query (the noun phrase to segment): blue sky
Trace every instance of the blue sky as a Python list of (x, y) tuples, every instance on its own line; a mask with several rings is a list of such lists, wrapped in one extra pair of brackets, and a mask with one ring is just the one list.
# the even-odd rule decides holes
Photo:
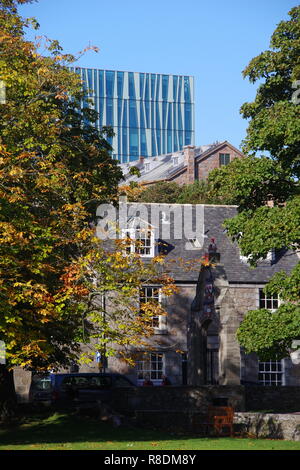
[(225, 1), (181, 0), (41, 0), (37, 3), (29, 4), (20, 8), (21, 15), (36, 17), (41, 27), (38, 33), (59, 40), (65, 52), (76, 53), (90, 44), (100, 47), (100, 53), (89, 52), (78, 61), (77, 66), (98, 68), (172, 74), (193, 75), (195, 79), (195, 94), (196, 146), (226, 140), (239, 147), (246, 132), (247, 122), (240, 117), (239, 108), (246, 101), (251, 101), (255, 96), (257, 85), (252, 85), (242, 77), (242, 71), (253, 57), (268, 48), (271, 35), (279, 21), (288, 19), (288, 11), (299, 3), (295, 0), (229, 0)]

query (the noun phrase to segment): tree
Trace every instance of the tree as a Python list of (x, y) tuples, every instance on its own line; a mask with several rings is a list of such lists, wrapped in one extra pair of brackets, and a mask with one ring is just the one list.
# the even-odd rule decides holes
[(232, 194), (224, 194), (220, 191), (216, 192), (207, 181), (202, 180), (200, 181), (196, 181), (190, 184), (186, 184), (180, 185), (175, 182), (162, 181), (145, 187), (135, 184), (128, 186), (123, 186), (119, 189), (125, 192), (131, 201), (148, 203), (187, 204), (232, 204)]
[(181, 188), (177, 183), (173, 182), (166, 182), (162, 181), (145, 187), (139, 187), (140, 191), (135, 195), (132, 196), (131, 199), (137, 202), (150, 203), (167, 203), (171, 204), (176, 203), (179, 196), (181, 192)]
[[(100, 132), (92, 125), (98, 115), (85, 104), (80, 78), (65, 67), (75, 60), (75, 56), (64, 54), (57, 41), (48, 41), (48, 57), (38, 54), (38, 46), (25, 40), (24, 29), (34, 20), (21, 19), (16, 7), (27, 0), (0, 0), (0, 81), (5, 84), (6, 96), (1, 101), (0, 148), (0, 339), (6, 345), (6, 365), (0, 365), (0, 417), (10, 413), (12, 392), (8, 393), (8, 372), (16, 365), (39, 370), (53, 369), (69, 365), (79, 357), (83, 331), (96, 336), (89, 320), (91, 305), (90, 300), (96, 287), (90, 278), (92, 253), (97, 261), (97, 267), (106, 280), (100, 290), (119, 289), (119, 306), (123, 295), (123, 302), (128, 302), (127, 295), (131, 288), (137, 289), (138, 281), (145, 272), (139, 264), (122, 255), (122, 247), (103, 250), (101, 242), (95, 237), (93, 225), (96, 218), (96, 207), (102, 203), (116, 200), (122, 172), (110, 155), (111, 148), (106, 139), (109, 129)], [(131, 330), (127, 329), (128, 337), (141, 335), (146, 329), (138, 314), (131, 315)], [(118, 259), (128, 286), (116, 281), (117, 264), (113, 260), (110, 267), (109, 260)], [(122, 320), (117, 316), (122, 314), (120, 307), (115, 313), (115, 325), (121, 326)], [(116, 343), (123, 344), (125, 340), (116, 334), (114, 338)], [(110, 327), (111, 336), (105, 331), (106, 340), (113, 337), (113, 327)], [(116, 270), (110, 279), (109, 267)], [(95, 255), (98, 248), (101, 258)]]
[[(225, 225), (232, 240), (238, 240), (243, 255), (248, 256), (250, 262), (253, 266), (271, 250), (285, 248), (299, 252), (300, 202), (299, 192), (300, 108), (295, 99), (295, 87), (300, 77), (300, 7), (295, 7), (289, 13), (290, 19), (279, 24), (271, 38), (270, 49), (251, 60), (243, 73), (252, 83), (262, 80), (253, 103), (245, 103), (241, 108), (242, 117), (250, 120), (242, 150), (250, 156), (235, 160), (227, 166), (210, 173), (209, 179), (215, 191), (231, 195), (238, 206), (238, 216), (226, 221)], [(289, 353), (293, 340), (300, 337), (299, 282), (299, 265), (290, 273), (278, 273), (265, 288), (269, 292), (277, 292), (284, 302), (274, 314), (265, 310), (248, 311), (237, 333), (238, 340), (247, 353), (255, 352), (262, 358), (286, 357)], [(270, 155), (260, 158), (253, 156), (258, 151), (268, 151)]]

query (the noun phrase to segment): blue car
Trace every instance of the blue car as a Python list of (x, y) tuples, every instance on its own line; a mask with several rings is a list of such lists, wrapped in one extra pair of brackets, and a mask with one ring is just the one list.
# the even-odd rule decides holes
[(41, 376), (33, 376), (29, 394), (29, 400), (34, 403), (42, 403), (52, 405), (70, 406), (79, 405), (85, 403), (94, 403), (100, 400), (106, 403), (110, 402), (112, 389), (127, 387), (133, 387), (137, 386), (124, 375), (113, 373), (73, 373), (53, 374)]

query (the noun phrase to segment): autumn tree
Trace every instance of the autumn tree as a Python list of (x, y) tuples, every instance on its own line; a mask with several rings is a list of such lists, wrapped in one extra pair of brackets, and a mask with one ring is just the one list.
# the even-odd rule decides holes
[(120, 187), (120, 190), (126, 193), (130, 201), (149, 203), (186, 204), (233, 204), (233, 195), (222, 193), (221, 187), (216, 191), (212, 185), (205, 180), (197, 180), (192, 183), (180, 185), (175, 182), (162, 181), (146, 186), (138, 185), (137, 183)]
[[(270, 48), (250, 61), (242, 74), (253, 83), (261, 81), (254, 102), (242, 104), (241, 111), (242, 116), (250, 121), (243, 145), (243, 151), (248, 154), (248, 158), (235, 160), (227, 166), (210, 173), (209, 180), (216, 192), (231, 194), (235, 203), (239, 206), (237, 216), (225, 222), (229, 236), (238, 241), (243, 255), (248, 256), (250, 262), (253, 266), (271, 250), (285, 248), (299, 253), (300, 227), (299, 167), (300, 157), (300, 108), (298, 99), (300, 79), (300, 6), (289, 11), (290, 19), (279, 23), (271, 38)], [(238, 331), (237, 337), (247, 353), (256, 352), (261, 358), (268, 359), (276, 357), (281, 358), (288, 355), (294, 339), (300, 338), (300, 312), (299, 308), (300, 270), (298, 265), (289, 273), (279, 272), (266, 287), (266, 291), (279, 294), (283, 302), (275, 313), (265, 310), (257, 310), (248, 312)], [(259, 158), (254, 155), (257, 151), (269, 153), (265, 156)]]
[[(95, 237), (94, 228), (96, 209), (101, 202), (116, 201), (118, 184), (122, 176), (119, 166), (111, 157), (111, 148), (106, 139), (109, 130), (98, 131), (93, 124), (98, 116), (85, 102), (80, 79), (67, 68), (76, 58), (64, 53), (57, 41), (47, 41), (47, 55), (40, 55), (38, 45), (26, 40), (24, 31), (29, 24), (37, 24), (34, 20), (22, 19), (18, 13), (18, 5), (27, 0), (0, 0), (0, 82), (2, 86), (0, 109), (0, 314), (0, 340), (6, 345), (6, 364), (0, 365), (0, 415), (9, 414), (13, 398), (9, 371), (15, 366), (46, 370), (68, 365), (79, 358), (81, 342), (93, 335), (103, 339), (103, 332), (92, 328), (91, 315), (96, 319), (96, 311), (101, 315), (101, 310), (90, 302), (94, 295), (97, 275), (91, 280), (92, 259), (102, 276), (100, 294), (109, 289), (118, 289), (119, 309), (115, 309), (114, 326), (106, 327), (105, 342), (112, 338), (122, 346), (125, 340), (116, 331), (122, 326), (121, 296), (128, 305), (128, 291), (136, 289), (143, 275), (149, 277), (138, 261), (134, 262), (127, 257), (122, 261), (122, 247), (112, 247), (110, 251), (102, 249), (102, 242)], [(132, 326), (122, 329), (135, 339), (146, 330), (136, 309), (122, 322)], [(121, 271), (124, 277), (118, 280), (117, 273)]]

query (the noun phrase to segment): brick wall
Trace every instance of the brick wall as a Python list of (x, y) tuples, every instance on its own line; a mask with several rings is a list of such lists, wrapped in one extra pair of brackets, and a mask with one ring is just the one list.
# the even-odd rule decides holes
[(214, 153), (210, 154), (202, 160), (201, 157), (195, 162), (195, 169), (196, 179), (202, 180), (207, 178), (210, 171), (216, 168), (220, 168), (219, 159), (219, 153), (226, 153), (230, 154), (230, 162), (235, 158), (241, 158), (239, 154), (230, 147), (226, 145)]

